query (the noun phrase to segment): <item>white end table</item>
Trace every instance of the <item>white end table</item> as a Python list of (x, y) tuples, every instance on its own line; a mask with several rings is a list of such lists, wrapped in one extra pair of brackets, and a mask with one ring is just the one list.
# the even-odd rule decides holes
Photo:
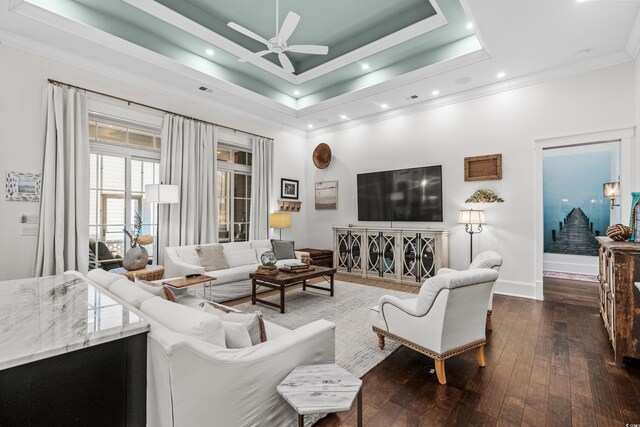
[(298, 413), (298, 427), (304, 427), (304, 415), (318, 413), (329, 413), (349, 410), (357, 397), (357, 427), (362, 427), (362, 381), (336, 364), (323, 364), (321, 365), (308, 365), (297, 367), (277, 386), (277, 390), (283, 397)]

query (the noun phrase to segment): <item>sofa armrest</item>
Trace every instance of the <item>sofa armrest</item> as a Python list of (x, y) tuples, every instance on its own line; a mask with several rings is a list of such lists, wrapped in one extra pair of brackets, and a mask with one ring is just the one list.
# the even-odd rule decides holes
[(310, 257), (310, 253), (309, 252), (299, 251), (295, 251), (295, 255), (299, 262), (300, 261), (301, 261), (303, 256)]
[(183, 277), (189, 274), (205, 274), (205, 268), (201, 266), (187, 263), (167, 254), (165, 256), (165, 277)]
[(436, 274), (437, 275), (449, 274), (457, 272), (458, 270), (447, 268), (442, 268), (438, 270)]

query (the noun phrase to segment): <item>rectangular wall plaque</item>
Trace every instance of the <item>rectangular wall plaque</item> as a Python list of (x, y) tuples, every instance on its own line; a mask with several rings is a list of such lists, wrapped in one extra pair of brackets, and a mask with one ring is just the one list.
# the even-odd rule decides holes
[(464, 160), (464, 179), (466, 182), (473, 181), (500, 180), (502, 179), (502, 154), (494, 154), (490, 155), (467, 157)]

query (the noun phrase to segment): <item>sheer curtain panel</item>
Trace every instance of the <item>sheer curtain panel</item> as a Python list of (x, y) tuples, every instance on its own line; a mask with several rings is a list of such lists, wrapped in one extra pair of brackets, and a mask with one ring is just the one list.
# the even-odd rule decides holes
[(160, 264), (163, 260), (165, 246), (178, 246), (211, 243), (217, 242), (217, 235), (216, 172), (216, 158), (218, 129), (213, 125), (166, 113), (163, 121), (160, 178), (163, 183), (178, 185), (180, 190), (180, 204), (160, 205), (159, 228), (160, 244), (164, 247), (158, 248)]
[(67, 270), (77, 270), (85, 274), (88, 270), (89, 232), (89, 161), (88, 114), (86, 94), (80, 90), (49, 84), (46, 93), (46, 116), (44, 140), (42, 182), (37, 252), (34, 273), (36, 277), (61, 274)]
[(273, 160), (273, 147), (274, 141), (263, 137), (254, 136), (252, 143), (252, 185), (250, 213), (249, 236), (249, 240), (256, 240), (267, 239), (269, 235), (269, 208), (272, 188)]

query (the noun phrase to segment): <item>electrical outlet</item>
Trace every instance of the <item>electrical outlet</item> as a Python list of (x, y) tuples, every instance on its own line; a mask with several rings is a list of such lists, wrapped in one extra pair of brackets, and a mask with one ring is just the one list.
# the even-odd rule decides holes
[(38, 232), (38, 225), (23, 225), (22, 228), (22, 236), (37, 236)]

